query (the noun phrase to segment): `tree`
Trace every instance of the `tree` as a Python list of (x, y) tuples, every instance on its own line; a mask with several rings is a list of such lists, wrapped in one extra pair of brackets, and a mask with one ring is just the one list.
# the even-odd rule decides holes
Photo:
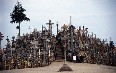
[(10, 23), (19, 23), (19, 26), (15, 27), (18, 29), (19, 29), (19, 34), (18, 35), (20, 36), (20, 24), (21, 22), (27, 20), (25, 21), (30, 21), (30, 19), (26, 17), (26, 14), (25, 16), (24, 11), (27, 11), (21, 6), (23, 5), (19, 3), (21, 2), (17, 2), (17, 3), (14, 8), (13, 12), (11, 13), (10, 14), (12, 21), (11, 19)]

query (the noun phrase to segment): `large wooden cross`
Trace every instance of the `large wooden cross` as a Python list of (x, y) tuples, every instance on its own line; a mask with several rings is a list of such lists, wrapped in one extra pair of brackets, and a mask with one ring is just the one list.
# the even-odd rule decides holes
[(49, 34), (50, 32), (52, 36), (52, 25), (55, 23), (51, 23), (51, 20), (49, 20), (49, 23), (45, 23), (49, 25)]
[(64, 35), (64, 42), (65, 40), (64, 49), (65, 47), (64, 52), (64, 59), (65, 57), (64, 61), (64, 65), (66, 61), (66, 38), (67, 40), (66, 34), (68, 26), (64, 24), (61, 28), (63, 29)]

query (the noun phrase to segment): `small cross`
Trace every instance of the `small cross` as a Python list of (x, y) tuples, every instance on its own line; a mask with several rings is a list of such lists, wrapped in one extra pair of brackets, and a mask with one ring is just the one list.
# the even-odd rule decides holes
[(30, 27), (30, 25), (28, 29), (32, 29)]
[(66, 31), (68, 27), (68, 26), (64, 24), (63, 27), (60, 28), (63, 28), (64, 31)]
[(30, 34), (31, 33), (31, 29), (33, 29), (29, 26), (28, 31), (29, 29)]

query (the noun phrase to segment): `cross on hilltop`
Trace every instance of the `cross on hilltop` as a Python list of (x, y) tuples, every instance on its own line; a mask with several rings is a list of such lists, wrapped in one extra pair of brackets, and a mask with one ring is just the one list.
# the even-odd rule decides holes
[(45, 24), (49, 25), (49, 32), (52, 36), (52, 25), (55, 23), (51, 23), (51, 20), (48, 21), (50, 22)]

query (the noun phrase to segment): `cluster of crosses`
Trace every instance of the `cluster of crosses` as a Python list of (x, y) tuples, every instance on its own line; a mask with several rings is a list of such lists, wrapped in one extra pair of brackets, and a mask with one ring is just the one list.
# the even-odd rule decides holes
[(2, 62), (3, 66), (5, 70), (15, 69), (30, 68), (45, 66), (47, 66), (51, 64), (51, 62), (55, 60), (54, 57), (54, 45), (56, 41), (55, 42), (55, 37), (56, 36), (52, 35), (52, 24), (50, 19), (49, 22), (50, 23), (45, 23), (49, 25), (49, 27), (47, 30), (42, 24), (42, 31), (37, 31), (37, 29), (34, 29), (31, 33), (23, 34), (23, 36), (18, 36), (15, 40), (15, 36), (13, 36), (11, 42), (8, 37), (7, 35), (7, 42), (6, 47), (7, 48), (3, 49)]
[[(64, 56), (63, 56), (67, 61), (82, 62), (95, 64), (99, 64), (112, 65), (116, 66), (116, 49), (114, 45), (113, 41), (109, 40), (111, 41), (108, 43), (106, 38), (106, 40), (103, 39), (102, 41), (101, 39), (96, 37), (96, 34), (93, 34), (91, 31), (91, 35), (89, 31), (88, 33), (88, 28), (85, 28), (83, 25), (82, 29), (80, 25), (79, 28), (75, 28), (75, 26), (71, 25), (68, 26), (64, 24), (62, 28), (61, 29), (61, 30), (56, 37), (57, 40), (58, 38), (58, 42), (60, 42), (55, 44), (59, 44), (61, 48), (62, 51), (64, 47), (64, 51), (67, 51), (62, 53), (64, 53)], [(56, 52), (58, 52), (57, 50)]]
[(7, 35), (7, 44), (5, 49), (3, 49), (2, 56), (1, 60), (2, 59), (1, 63), (4, 69), (6, 70), (13, 69), (32, 68), (37, 67), (46, 66), (50, 65), (52, 61), (63, 60), (64, 58), (64, 61), (79, 62), (89, 63), (100, 64), (111, 65), (115, 65), (116, 67), (116, 50), (113, 44), (113, 40), (112, 42), (111, 39), (109, 44), (106, 42), (108, 41), (103, 39), (103, 41), (95, 36), (97, 35), (95, 34), (91, 34), (88, 32), (88, 28), (85, 28), (84, 25), (82, 29), (80, 25), (79, 28), (75, 28), (75, 26), (71, 25), (63, 25), (59, 31), (58, 27), (58, 23), (56, 24), (57, 26), (57, 36), (53, 35), (52, 30), (52, 25), (55, 23), (51, 23), (51, 20), (49, 20), (49, 23), (45, 23), (49, 25), (49, 27), (47, 30), (42, 24), (42, 31), (37, 31), (37, 29), (34, 29), (33, 32), (25, 34), (22, 35), (24, 36), (19, 36), (15, 39), (14, 35), (11, 42), (8, 37)]

